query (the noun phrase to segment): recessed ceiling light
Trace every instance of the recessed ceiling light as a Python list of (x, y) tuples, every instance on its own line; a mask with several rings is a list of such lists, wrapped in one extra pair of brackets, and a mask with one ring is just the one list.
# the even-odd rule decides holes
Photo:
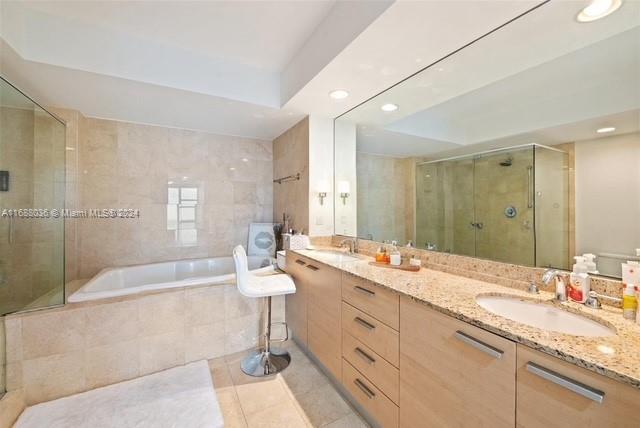
[(338, 90), (334, 90), (329, 93), (329, 96), (334, 99), (338, 99), (338, 100), (347, 98), (349, 96), (349, 92), (345, 91), (347, 90), (340, 89), (336, 89)]
[(595, 132), (600, 133), (609, 133), (614, 131), (617, 129), (614, 127), (602, 127), (604, 128), (600, 128)]
[(388, 103), (381, 106), (381, 109), (386, 112), (390, 112), (394, 111), (398, 109), (398, 105), (392, 103)]
[(240, 159), (244, 162), (248, 162), (248, 160), (249, 159), (245, 158)]
[(591, 22), (602, 18), (612, 13), (618, 9), (622, 5), (622, 0), (593, 0), (578, 14), (577, 19), (580, 22)]

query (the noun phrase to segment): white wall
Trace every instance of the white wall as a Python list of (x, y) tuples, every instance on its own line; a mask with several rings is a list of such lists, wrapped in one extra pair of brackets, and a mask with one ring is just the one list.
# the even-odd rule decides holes
[[(357, 236), (357, 185), (356, 162), (356, 129), (355, 124), (344, 121), (335, 121), (335, 189), (334, 199), (335, 207), (335, 233), (350, 236)], [(345, 205), (337, 190), (340, 181), (348, 181), (350, 184), (350, 193)]]
[[(640, 248), (640, 133), (629, 134), (578, 142), (575, 145), (576, 215), (576, 253), (581, 254), (586, 252), (631, 255), (635, 254), (635, 248)], [(597, 268), (606, 274), (619, 274), (621, 260), (600, 258)], [(607, 272), (606, 268), (615, 270)]]
[(333, 118), (310, 115), (309, 120), (309, 235), (314, 236), (328, 236), (334, 234), (333, 204), (334, 198), (331, 190), (327, 195), (321, 205), (318, 195), (320, 183), (323, 181), (328, 184), (329, 189), (333, 189), (333, 156), (334, 152), (333, 131)]

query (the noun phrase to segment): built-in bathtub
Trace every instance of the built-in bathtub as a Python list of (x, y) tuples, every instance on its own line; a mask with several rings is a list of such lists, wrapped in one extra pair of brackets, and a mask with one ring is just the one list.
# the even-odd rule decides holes
[[(68, 302), (72, 303), (137, 294), (150, 291), (182, 287), (223, 284), (227, 284), (235, 281), (235, 269), (233, 257), (218, 257), (216, 258), (209, 258), (173, 261), (116, 268), (108, 268), (101, 271), (79, 289), (68, 297)], [(249, 269), (255, 273), (261, 273), (273, 270), (274, 260), (268, 257), (260, 256), (248, 256)]]

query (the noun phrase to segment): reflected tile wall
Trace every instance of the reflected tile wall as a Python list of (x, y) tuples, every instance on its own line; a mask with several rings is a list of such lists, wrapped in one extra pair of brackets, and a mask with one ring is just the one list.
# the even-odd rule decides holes
[[(140, 210), (140, 217), (135, 219), (83, 219), (78, 221), (79, 249), (79, 278), (91, 277), (104, 267), (146, 263), (187, 258), (229, 256), (234, 245), (247, 243), (249, 222), (272, 222), (273, 201), (272, 178), (273, 174), (272, 143), (268, 141), (218, 135), (193, 131), (87, 118), (81, 120), (79, 146), (78, 184), (79, 194), (78, 208), (132, 208)], [(177, 205), (174, 200), (169, 201), (170, 188), (186, 190), (195, 189), (196, 197), (187, 195)], [(182, 213), (177, 230), (175, 214)]]

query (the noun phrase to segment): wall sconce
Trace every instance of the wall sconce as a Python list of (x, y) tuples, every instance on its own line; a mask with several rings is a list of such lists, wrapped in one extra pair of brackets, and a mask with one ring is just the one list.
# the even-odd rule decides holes
[(329, 192), (329, 182), (326, 180), (320, 180), (318, 184), (318, 195), (320, 203), (320, 205), (323, 205), (323, 201)]
[(343, 201), (343, 205), (346, 205), (346, 198), (348, 198), (350, 193), (350, 183), (347, 181), (340, 181), (338, 184), (338, 191)]

